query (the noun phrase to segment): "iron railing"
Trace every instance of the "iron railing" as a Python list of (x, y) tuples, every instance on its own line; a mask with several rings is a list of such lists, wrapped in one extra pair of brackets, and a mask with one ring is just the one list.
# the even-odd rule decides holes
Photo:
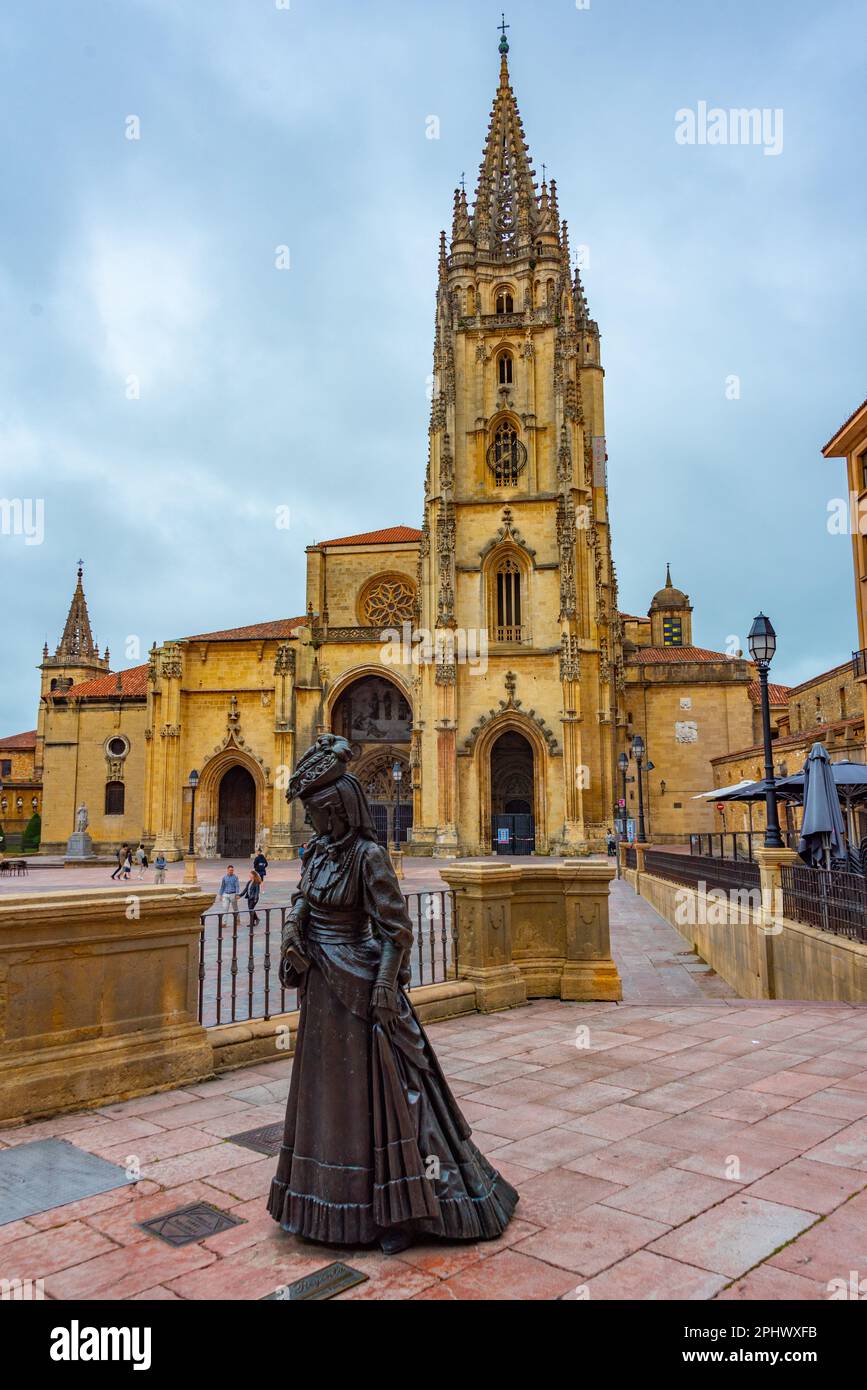
[(637, 854), (634, 845), (628, 845), (625, 850), (624, 860), (626, 868), (633, 869), (637, 869)]
[[(764, 829), (755, 831), (709, 832), (689, 833), (690, 853), (694, 856), (702, 856), (718, 858), (741, 862), (753, 862), (755, 850), (764, 847)], [(791, 848), (796, 848), (800, 832), (783, 830), (781, 834), (785, 844)]]
[(783, 908), (783, 916), (808, 924), (816, 928), (867, 943), (867, 881), (860, 874), (815, 868), (804, 865), (782, 865), (781, 869)]
[(852, 653), (852, 662), (853, 674), (856, 679), (867, 677), (867, 649), (862, 649)]
[[(206, 1026), (268, 1018), (297, 1008), (296, 990), (285, 990), (278, 978), (282, 930), (291, 905), (284, 904), (234, 912), (209, 911), (201, 917), (198, 1007), (198, 1020)], [(454, 902), (452, 890), (436, 889), (405, 894), (404, 898), (413, 928), (413, 944), (409, 963), (412, 973), (410, 988), (457, 978), (457, 938), (454, 929)]]
[(646, 872), (661, 878), (691, 887), (702, 885), (709, 889), (716, 888), (724, 891), (760, 888), (760, 875), (758, 865), (747, 861), (733, 861), (707, 856), (689, 855), (659, 850), (647, 850), (644, 857)]

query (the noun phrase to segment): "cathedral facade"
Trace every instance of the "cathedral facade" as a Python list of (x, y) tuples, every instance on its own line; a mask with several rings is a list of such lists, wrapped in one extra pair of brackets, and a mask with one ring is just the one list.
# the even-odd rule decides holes
[[(500, 73), (472, 206), (462, 186), (455, 193), (451, 238), (441, 235), (434, 338), (433, 386), (422, 523), (318, 542), (307, 549), (307, 589), (301, 616), (165, 642), (140, 666), (113, 673), (92, 640), (80, 571), (64, 634), (53, 656), (44, 651), (35, 769), (43, 788), (43, 849), (62, 850), (83, 800), (97, 849), (140, 840), (176, 859), (191, 846), (201, 855), (242, 858), (260, 845), (277, 858), (291, 856), (310, 835), (298, 806), (287, 807), (284, 789), (294, 761), (320, 733), (333, 730), (348, 737), (382, 837), (418, 854), (583, 853), (602, 848), (622, 791), (616, 759), (640, 730), (681, 812), (666, 819), (662, 839), (703, 826), (709, 812), (686, 805), (686, 798), (712, 785), (709, 759), (745, 743), (752, 719), (749, 663), (692, 647), (690, 602), (667, 581), (645, 621), (620, 614), (609, 522), (601, 338), (572, 259), (555, 180), (536, 179), (510, 79), (506, 38), (500, 46)], [(694, 685), (702, 717), (685, 718)]]

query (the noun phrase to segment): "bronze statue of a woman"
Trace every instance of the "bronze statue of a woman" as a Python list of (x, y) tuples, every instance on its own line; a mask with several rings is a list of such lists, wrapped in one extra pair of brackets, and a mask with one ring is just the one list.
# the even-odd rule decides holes
[(406, 1248), (416, 1234), (458, 1240), (492, 1239), (504, 1232), (519, 1196), (478, 1150), (405, 991), (413, 929), (387, 851), (379, 845), (364, 790), (346, 766), (353, 753), (345, 738), (322, 735), (298, 763), (286, 799), (301, 798), (315, 832), (283, 932), (280, 977), (285, 986), (299, 988), (300, 1017), (282, 1146), (268, 1201), (268, 1212), (288, 1231), (325, 1244), (379, 1244), (388, 1253)]

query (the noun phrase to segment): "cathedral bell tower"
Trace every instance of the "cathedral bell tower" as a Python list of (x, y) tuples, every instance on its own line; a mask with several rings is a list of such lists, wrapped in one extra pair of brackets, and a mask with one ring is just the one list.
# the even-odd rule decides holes
[(608, 523), (603, 386), (598, 325), (591, 319), (577, 266), (572, 270), (567, 222), (561, 221), (556, 181), (545, 176), (538, 186), (510, 79), (505, 25), (500, 43), (500, 73), (472, 207), (463, 184), (455, 191), (451, 240), (440, 236), (432, 404), (419, 587), (421, 624), (436, 635), (436, 661), (420, 673), (422, 796), (413, 839), (439, 853), (559, 853), (600, 846), (613, 814), (614, 734), (622, 672), (619, 619)]

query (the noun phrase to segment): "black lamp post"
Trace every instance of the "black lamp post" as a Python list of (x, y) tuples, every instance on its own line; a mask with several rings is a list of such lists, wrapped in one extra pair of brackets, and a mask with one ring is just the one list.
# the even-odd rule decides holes
[(394, 849), (399, 852), (399, 821), (400, 799), (400, 787), (402, 779), (402, 768), (399, 762), (395, 761), (392, 769), (392, 773), (395, 789), (394, 830)]
[(622, 791), (620, 813), (618, 818), (620, 823), (620, 832), (622, 837), (626, 838), (627, 824), (627, 805), (626, 801), (627, 791), (627, 774), (629, 761), (628, 756), (625, 751), (618, 756), (618, 768), (621, 774), (622, 782)]
[(191, 809), (190, 822), (189, 845), (189, 854), (193, 856), (194, 850), (195, 803), (196, 797), (196, 792), (199, 780), (199, 773), (194, 768), (189, 775), (188, 784), (191, 790)]
[(643, 738), (637, 734), (632, 740), (632, 753), (636, 760), (639, 803), (639, 818), (638, 831), (636, 844), (646, 844), (647, 840), (645, 827), (643, 789), (642, 766), (645, 753), (645, 746)]
[(766, 817), (765, 848), (783, 848), (783, 843), (779, 822), (777, 796), (774, 776), (769, 704), (768, 676), (770, 665), (776, 650), (776, 636), (771, 620), (760, 612), (754, 621), (748, 637), (750, 653), (758, 669), (760, 682), (765, 768), (766, 798)]

